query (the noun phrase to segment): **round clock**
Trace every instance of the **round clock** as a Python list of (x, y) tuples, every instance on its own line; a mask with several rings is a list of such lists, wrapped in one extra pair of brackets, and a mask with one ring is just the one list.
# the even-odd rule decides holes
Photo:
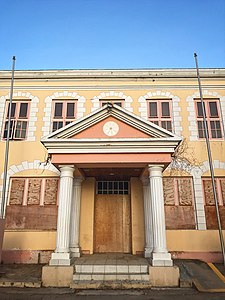
[(105, 123), (103, 127), (103, 131), (106, 135), (111, 136), (113, 136), (117, 134), (119, 130), (119, 126), (116, 122), (112, 121), (109, 121)]

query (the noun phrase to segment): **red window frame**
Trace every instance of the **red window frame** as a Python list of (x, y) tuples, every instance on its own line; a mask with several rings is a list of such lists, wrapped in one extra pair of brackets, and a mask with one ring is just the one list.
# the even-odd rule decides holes
[[(209, 137), (211, 139), (222, 139), (223, 137), (223, 129), (221, 115), (220, 104), (219, 99), (203, 99), (205, 108), (206, 118), (206, 122), (208, 127)], [(204, 124), (201, 106), (201, 100), (199, 99), (195, 99), (195, 107), (197, 123), (198, 133), (198, 137), (199, 139), (203, 139), (205, 138), (204, 129)], [(210, 107), (210, 103), (216, 103), (217, 115), (211, 115)], [(201, 110), (201, 114), (199, 114), (199, 110)]]
[(108, 103), (116, 104), (120, 106), (121, 107), (125, 106), (124, 105), (124, 99), (101, 99), (100, 102), (101, 107)]
[[(12, 140), (25, 140), (27, 136), (28, 126), (30, 111), (30, 101), (24, 100), (18, 100), (16, 101), (12, 101), (11, 115), (10, 130), (10, 134), (9, 139)], [(7, 100), (6, 105), (6, 111), (4, 123), (3, 135), (3, 139), (7, 138), (8, 119), (9, 113), (9, 104), (10, 104), (9, 100)], [(25, 115), (21, 115), (22, 112), (21, 107), (25, 104), (26, 106), (25, 112), (26, 114)]]
[[(78, 101), (74, 100), (53, 100), (52, 105), (52, 111), (51, 124), (52, 132), (53, 132), (67, 125), (72, 122), (76, 119), (76, 109), (77, 111), (76, 102)], [(61, 115), (56, 115), (56, 104), (61, 104), (62, 106), (62, 111)], [(73, 104), (74, 105), (73, 114), (68, 116), (68, 106), (69, 104)]]
[[(172, 132), (173, 131), (172, 118), (172, 99), (149, 99), (147, 100), (148, 106), (147, 104), (148, 120), (151, 122), (167, 130)], [(168, 116), (164, 115), (163, 116), (163, 111), (162, 107), (163, 103), (168, 103), (169, 112)], [(151, 107), (150, 107), (154, 102), (156, 106), (156, 112), (155, 116), (151, 115)]]

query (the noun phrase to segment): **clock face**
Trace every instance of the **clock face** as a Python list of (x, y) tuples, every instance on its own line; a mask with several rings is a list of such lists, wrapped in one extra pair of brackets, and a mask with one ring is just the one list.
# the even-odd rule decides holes
[(111, 136), (113, 136), (117, 134), (119, 130), (119, 126), (116, 122), (112, 121), (109, 121), (105, 123), (103, 127), (103, 131), (106, 135)]

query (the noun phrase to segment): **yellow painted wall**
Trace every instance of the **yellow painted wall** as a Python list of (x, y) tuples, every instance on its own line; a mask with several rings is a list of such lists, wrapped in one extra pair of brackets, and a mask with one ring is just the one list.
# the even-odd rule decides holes
[[(200, 230), (168, 230), (166, 231), (167, 237), (167, 241), (168, 251), (172, 251), (201, 252), (208, 252), (221, 251), (218, 231), (216, 230), (204, 230), (206, 231)], [(225, 231), (223, 231), (223, 235), (225, 239)]]
[(132, 234), (132, 254), (135, 254), (139, 252), (143, 252), (144, 250), (145, 239), (144, 236), (144, 213), (142, 185), (141, 181), (137, 178), (133, 177), (130, 181), (131, 191), (131, 214), (132, 230), (131, 228)]
[(95, 178), (87, 178), (82, 184), (82, 192), (81, 205), (80, 226), (80, 246), (83, 251), (86, 250), (90, 251), (90, 254), (94, 253), (93, 252), (93, 244), (94, 222), (94, 210), (95, 188)]
[(56, 232), (54, 231), (6, 231), (4, 235), (3, 250), (54, 250), (56, 246)]

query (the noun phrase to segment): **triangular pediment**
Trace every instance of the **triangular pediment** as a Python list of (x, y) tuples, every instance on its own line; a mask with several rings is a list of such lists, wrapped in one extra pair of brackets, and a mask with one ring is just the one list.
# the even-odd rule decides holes
[[(170, 132), (154, 124), (139, 117), (116, 105), (111, 105), (113, 104), (109, 103), (103, 107), (84, 117), (79, 119), (56, 131), (43, 138), (43, 140), (50, 139), (66, 139), (89, 138), (91, 139), (96, 138), (173, 138), (177, 136)], [(112, 122), (117, 124), (119, 128), (118, 132), (112, 135), (108, 135), (104, 127), (105, 124), (111, 122)]]
[(84, 117), (79, 119), (56, 131), (42, 138), (41, 141), (50, 153), (78, 153), (106, 153), (104, 152), (113, 153), (131, 152), (136, 153), (161, 153), (165, 152), (169, 153), (173, 153), (175, 149), (182, 140), (180, 137), (152, 123), (141, 118), (121, 107), (108, 103), (108, 104)]

